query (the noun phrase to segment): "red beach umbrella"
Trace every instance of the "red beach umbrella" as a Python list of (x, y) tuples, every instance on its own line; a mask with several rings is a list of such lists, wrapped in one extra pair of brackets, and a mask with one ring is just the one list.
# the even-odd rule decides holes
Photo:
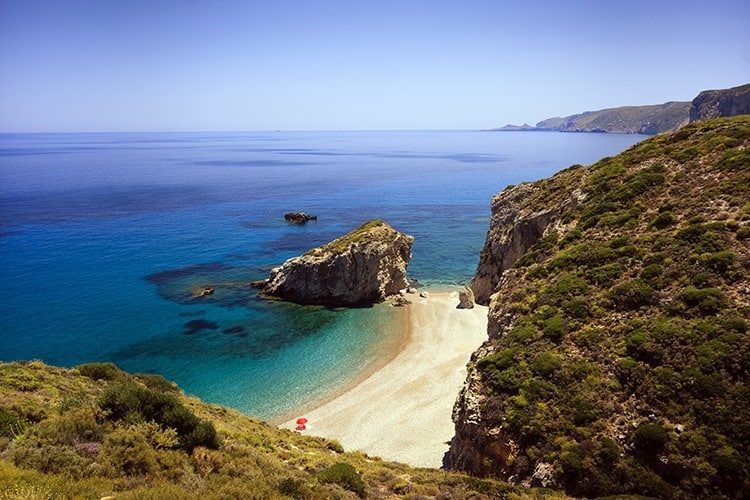
[(305, 425), (308, 421), (308, 419), (303, 417), (302, 418), (298, 418), (296, 422), (299, 425)]

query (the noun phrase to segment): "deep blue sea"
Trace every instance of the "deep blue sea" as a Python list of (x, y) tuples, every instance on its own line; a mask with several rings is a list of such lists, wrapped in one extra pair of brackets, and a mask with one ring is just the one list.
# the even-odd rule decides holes
[[(626, 149), (644, 136), (542, 132), (392, 131), (382, 132), (156, 133), (36, 134), (0, 134), (0, 276), (4, 277), (0, 313), (0, 361), (38, 359), (66, 367), (93, 361), (111, 361), (131, 372), (160, 373), (179, 384), (186, 392), (267, 420), (290, 414), (369, 370), (400, 338), (389, 326), (398, 312), (389, 305), (343, 311), (264, 301), (245, 283), (266, 277), (271, 267), (340, 235), (376, 217), (416, 237), (409, 274), (427, 287), (444, 288), (468, 282), (476, 266), (489, 221), (491, 196), (508, 185), (545, 177), (574, 163), (587, 164)], [(302, 226), (286, 223), (282, 216), (290, 210), (317, 215), (319, 219)], [(207, 284), (217, 288), (213, 295), (195, 300), (194, 291)]]

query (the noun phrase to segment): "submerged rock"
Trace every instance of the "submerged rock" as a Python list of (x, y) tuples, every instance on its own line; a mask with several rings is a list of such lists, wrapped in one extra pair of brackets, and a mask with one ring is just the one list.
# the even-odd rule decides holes
[(287, 260), (283, 265), (272, 270), (268, 280), (260, 286), (262, 296), (278, 298), (296, 303), (332, 306), (360, 306), (382, 302), (408, 286), (406, 271), (411, 255), (411, 248), (414, 241), (413, 237), (397, 231), (383, 221), (375, 220), (366, 223), (346, 235), (297, 257)]

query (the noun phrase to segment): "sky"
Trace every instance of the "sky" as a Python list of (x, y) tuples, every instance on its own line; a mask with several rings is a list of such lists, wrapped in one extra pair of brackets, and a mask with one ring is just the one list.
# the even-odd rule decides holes
[(514, 0), (210, 0), (0, 0), (0, 132), (55, 131), (191, 131), (481, 129), (624, 105), (641, 105), (693, 99), (701, 90), (726, 88), (750, 82), (750, 0)]

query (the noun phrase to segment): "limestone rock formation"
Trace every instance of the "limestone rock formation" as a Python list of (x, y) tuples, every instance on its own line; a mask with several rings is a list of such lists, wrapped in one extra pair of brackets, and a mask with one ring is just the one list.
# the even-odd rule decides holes
[(692, 102), (690, 109), (690, 122), (703, 119), (734, 116), (744, 114), (750, 114), (750, 84), (740, 86), (728, 89), (718, 90), (709, 90), (701, 92)]
[(459, 304), (457, 307), (460, 309), (472, 309), (475, 304), (475, 299), (474, 294), (472, 290), (469, 286), (465, 286), (460, 290), (458, 294), (459, 298)]
[(286, 261), (283, 265), (272, 270), (268, 280), (260, 286), (262, 296), (278, 298), (301, 304), (310, 304), (332, 306), (360, 306), (381, 302), (408, 286), (406, 271), (411, 255), (413, 237), (397, 231), (383, 221), (374, 220), (327, 244), (309, 251), (303, 255)]
[(533, 245), (542, 238), (564, 210), (575, 205), (584, 196), (580, 190), (573, 191), (570, 195), (556, 202), (552, 200), (543, 207), (530, 206), (528, 202), (534, 195), (541, 193), (540, 188), (545, 183), (524, 183), (517, 186), (511, 186), (493, 197), (491, 205), (491, 222), (484, 246), (481, 252), (478, 267), (470, 285), (474, 293), (476, 302), (483, 305), (488, 305), (492, 294), (504, 271), (508, 269)]

